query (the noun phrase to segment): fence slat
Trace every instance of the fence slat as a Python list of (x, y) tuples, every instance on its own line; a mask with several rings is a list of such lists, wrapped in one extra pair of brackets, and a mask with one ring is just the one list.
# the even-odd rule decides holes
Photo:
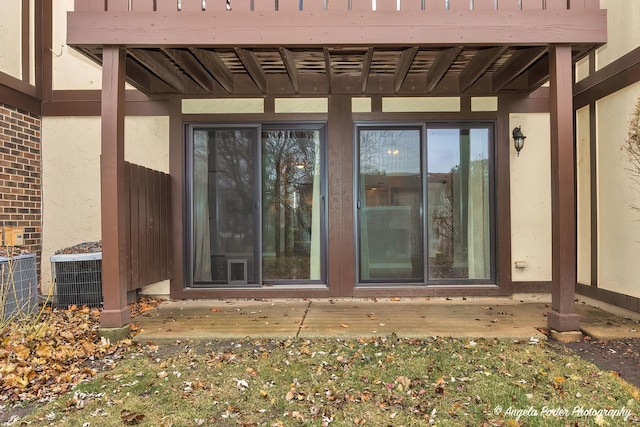
[(498, 9), (501, 10), (520, 10), (520, 4), (518, 0), (498, 0)]
[[(106, 0), (85, 0), (86, 3), (88, 3), (88, 10), (95, 11), (106, 11)], [(76, 0), (76, 6), (78, 2), (77, 0)]]
[(279, 0), (278, 3), (278, 11), (299, 11), (300, 9), (300, 0)]
[(160, 180), (160, 214), (161, 218), (160, 225), (160, 255), (159, 264), (160, 280), (164, 280), (168, 278), (167, 271), (167, 266), (168, 260), (167, 255), (168, 239), (170, 235), (169, 229), (170, 226), (167, 219), (168, 206), (167, 199), (167, 182), (165, 174), (159, 174)]
[[(251, 7), (252, 1), (250, 0), (231, 0), (230, 5), (230, 11), (248, 11), (252, 10)], [(211, 10), (211, 9), (207, 2), (207, 10)], [(226, 2), (224, 6), (224, 7), (226, 11)]]
[(422, 0), (401, 0), (401, 10), (422, 10)]
[(425, 0), (425, 10), (435, 10), (442, 11), (447, 9), (445, 0)]
[(449, 3), (449, 10), (470, 10), (471, 8), (471, 4), (469, 0), (450, 0)]
[(543, 0), (522, 0), (522, 10), (543, 10)]
[(125, 258), (125, 286), (127, 290), (132, 290), (132, 262), (130, 254), (131, 254), (132, 226), (131, 207), (132, 207), (131, 198), (132, 168), (134, 167), (129, 163), (125, 161), (124, 166), (124, 182), (126, 195), (123, 201), (123, 208), (127, 215), (124, 222), (124, 228), (126, 229), (127, 239), (126, 247), (128, 252)]
[(475, 11), (476, 10), (495, 10), (496, 6), (495, 0), (474, 0), (473, 6)]
[(156, 0), (156, 10), (162, 12), (170, 12), (177, 11), (177, 0)]
[(138, 237), (137, 235), (139, 251), (138, 256), (139, 264), (138, 275), (140, 284), (146, 283), (147, 271), (147, 241), (146, 236), (147, 222), (146, 195), (147, 191), (146, 178), (146, 174), (144, 169), (138, 169), (138, 182), (139, 186), (138, 197)]
[(376, 3), (376, 10), (383, 11), (393, 11), (397, 10), (397, 1), (395, 0), (377, 0)]
[(180, 9), (184, 12), (195, 12), (202, 11), (202, 0), (182, 0), (182, 9)]
[(139, 166), (127, 163), (131, 169), (129, 186), (130, 192), (130, 237), (131, 271), (131, 285), (134, 289), (140, 287), (139, 274), (139, 208), (138, 204), (139, 194)]
[(254, 6), (253, 6), (255, 11), (274, 11), (276, 10), (275, 5), (275, 0), (255, 0), (254, 2)]
[(146, 233), (147, 243), (147, 261), (146, 265), (147, 273), (147, 283), (153, 283), (153, 276), (155, 272), (153, 270), (153, 257), (155, 252), (153, 236), (154, 216), (155, 212), (154, 212), (152, 200), (153, 200), (153, 176), (149, 169), (145, 169), (146, 180), (147, 184), (147, 196), (146, 200), (147, 204), (147, 217), (146, 221), (147, 225)]
[(348, 0), (328, 0), (327, 5), (327, 10), (337, 11), (341, 10), (344, 11), (349, 9), (349, 4)]
[(568, 5), (567, 0), (546, 0), (546, 9), (551, 10), (562, 10), (562, 9), (566, 10)]
[[(371, 0), (351, 0), (351, 10), (356, 11), (371, 11), (372, 9), (372, 4)], [(378, 0), (379, 3), (380, 0)]]
[(132, 0), (132, 10), (138, 12), (145, 11), (154, 11), (154, 0)]
[(129, 1), (127, 0), (107, 0), (107, 10), (113, 12), (129, 11)]
[(160, 281), (161, 274), (160, 251), (162, 242), (161, 241), (161, 213), (160, 215), (161, 207), (161, 200), (160, 196), (161, 178), (160, 174), (156, 171), (152, 171), (153, 197), (151, 201), (154, 213), (153, 233), (154, 247), (154, 253), (152, 269), (153, 273), (153, 283)]
[(302, 0), (302, 10), (307, 11), (323, 11), (324, 9), (324, 0)]

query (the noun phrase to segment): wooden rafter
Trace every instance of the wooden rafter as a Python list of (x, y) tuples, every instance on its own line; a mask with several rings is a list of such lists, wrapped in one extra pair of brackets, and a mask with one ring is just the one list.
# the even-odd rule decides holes
[(543, 55), (547, 52), (547, 47), (534, 47), (532, 48), (525, 48), (517, 51), (493, 74), (492, 83), (494, 91), (498, 91), (511, 82), (526, 70), (530, 66), (534, 63)]
[(210, 94), (214, 94), (220, 92), (220, 86), (217, 82), (193, 55), (188, 50), (172, 49), (163, 49), (166, 55), (172, 59), (177, 64), (203, 89)]
[(370, 68), (373, 57), (374, 49), (369, 47), (364, 55), (363, 60), (361, 79), (361, 89), (362, 93), (366, 93), (367, 86)]
[[(129, 48), (127, 58), (128, 82), (148, 95), (168, 95), (172, 94), (221, 96), (271, 94), (282, 96), (306, 94), (366, 94), (391, 95), (410, 90), (407, 82), (411, 79), (411, 92), (417, 95), (442, 94), (459, 94), (471, 90), (475, 93), (493, 93), (508, 92), (531, 93), (548, 79), (548, 46), (509, 46), (475, 47), (458, 45), (437, 48), (429, 47), (408, 46), (376, 50), (375, 46), (357, 47), (353, 46), (304, 48), (290, 46), (264, 47), (259, 51), (243, 48), (235, 48), (235, 54), (227, 47), (189, 47)], [(102, 60), (100, 47), (77, 48), (100, 65)], [(573, 62), (583, 55), (584, 46), (573, 46)], [(370, 87), (371, 77), (375, 76), (375, 88)]]
[(234, 80), (232, 74), (220, 58), (216, 52), (198, 48), (190, 48), (191, 53), (207, 68), (209, 72), (228, 93), (233, 93), (234, 89)]
[(267, 93), (267, 82), (266, 75), (254, 52), (243, 48), (233, 48), (236, 54), (260, 91), (263, 93)]
[(463, 46), (458, 46), (442, 50), (430, 68), (427, 75), (427, 92), (432, 92), (442, 79), (450, 68), (462, 50)]
[(528, 91), (530, 92), (536, 89), (542, 85), (549, 80), (549, 56), (545, 55), (537, 62), (527, 71), (527, 75)]
[(166, 83), (155, 75), (147, 71), (145, 67), (140, 64), (130, 57), (128, 57), (126, 63), (126, 67), (128, 78), (128, 82), (140, 90), (145, 93), (179, 93), (176, 89)]
[(297, 68), (294, 54), (288, 49), (281, 47), (279, 49), (283, 62), (285, 66), (295, 93), (299, 93), (300, 89), (299, 74)]
[(507, 46), (496, 47), (483, 49), (477, 52), (466, 67), (460, 74), (459, 79), (459, 89), (461, 93), (465, 91), (475, 83), (496, 61), (507, 50)]
[(185, 92), (185, 84), (184, 79), (177, 75), (175, 68), (169, 60), (161, 54), (157, 52), (143, 49), (129, 49), (128, 52), (131, 56), (147, 68), (155, 75), (177, 91), (180, 92)]
[(329, 49), (325, 47), (323, 50), (324, 57), (327, 86), (327, 92), (330, 93), (332, 92), (331, 87), (332, 89), (332, 72), (331, 57)]
[(410, 48), (403, 50), (398, 65), (394, 74), (394, 92), (397, 93), (400, 89), (404, 81), (416, 55), (418, 51), (419, 47), (410, 47)]

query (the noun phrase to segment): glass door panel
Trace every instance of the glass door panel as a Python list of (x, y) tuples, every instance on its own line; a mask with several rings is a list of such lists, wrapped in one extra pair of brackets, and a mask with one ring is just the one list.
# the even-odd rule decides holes
[(320, 130), (307, 130), (276, 129), (262, 131), (262, 265), (263, 281), (309, 280), (321, 281), (321, 225), (322, 219), (321, 198), (322, 190), (320, 136)]
[(421, 150), (421, 130), (417, 128), (411, 129), (374, 129), (360, 128), (359, 133), (358, 155), (359, 167), (358, 212), (359, 234), (359, 274), (361, 282), (424, 281), (424, 269), (422, 211), (423, 197)]
[(490, 164), (489, 158), (490, 135), (489, 128), (427, 128), (428, 209), (427, 219), (429, 279), (433, 281), (451, 279), (488, 279), (492, 277), (491, 256)]
[(256, 255), (258, 247), (255, 226), (258, 222), (258, 202), (255, 189), (257, 129), (195, 129), (193, 135), (193, 164), (192, 217), (193, 239), (193, 284), (234, 284), (239, 285), (258, 282)]

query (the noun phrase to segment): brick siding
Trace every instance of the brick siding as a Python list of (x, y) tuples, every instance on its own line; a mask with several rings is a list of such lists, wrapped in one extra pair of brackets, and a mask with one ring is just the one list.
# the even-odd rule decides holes
[(4, 104), (0, 103), (0, 226), (9, 226), (24, 227), (24, 247), (37, 256), (38, 278), (40, 278), (42, 241), (41, 236), (42, 219), (41, 142), (41, 122), (40, 117)]

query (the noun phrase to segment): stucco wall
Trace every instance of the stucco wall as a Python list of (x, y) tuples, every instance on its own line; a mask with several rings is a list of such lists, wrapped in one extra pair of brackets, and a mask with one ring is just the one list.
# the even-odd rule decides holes
[(607, 9), (608, 39), (607, 44), (598, 49), (596, 57), (596, 70), (604, 67), (623, 55), (640, 46), (640, 17), (640, 1), (634, 0), (600, 0), (600, 6)]
[(640, 184), (633, 182), (627, 169), (631, 166), (622, 148), (628, 135), (630, 117), (640, 93), (640, 82), (598, 101), (596, 105), (597, 110), (598, 218), (598, 239), (599, 243), (598, 254), (598, 284), (600, 288), (640, 298), (640, 289), (638, 285), (640, 274), (640, 264), (637, 257), (640, 252), (640, 212), (633, 210), (631, 204), (640, 205)]
[[(550, 116), (546, 114), (510, 114), (510, 129), (520, 125), (527, 138), (519, 157), (516, 156), (515, 148), (511, 145), (510, 169), (511, 173), (511, 190), (512, 262), (512, 277), (514, 281), (550, 281), (552, 276), (551, 261), (551, 182), (550, 159)], [(526, 268), (515, 268), (515, 261), (526, 261)], [(508, 139), (512, 141), (511, 134)]]
[(22, 60), (21, 54), (22, 48), (21, 31), (22, 25), (21, 0), (3, 0), (0, 16), (0, 39), (2, 42), (2, 47), (0, 50), (0, 71), (19, 79), (22, 79)]
[(54, 53), (53, 60), (53, 90), (78, 89), (101, 89), (101, 69), (98, 65), (81, 55), (77, 52), (66, 45), (66, 20), (67, 11), (73, 11), (74, 7), (74, 0), (56, 0), (55, 8), (53, 6), (53, 34), (52, 49)]
[[(47, 263), (50, 257), (56, 250), (85, 241), (99, 240), (101, 236), (100, 183), (100, 117), (45, 117), (42, 124), (43, 146), (43, 200), (45, 212), (43, 226), (43, 265), (42, 284), (46, 288), (51, 284), (51, 270)], [(126, 117), (125, 122), (125, 159), (130, 162), (167, 173), (169, 169), (169, 117)]]
[(577, 185), (577, 282), (584, 284), (591, 285), (591, 199), (590, 144), (590, 108), (587, 106), (577, 111), (576, 118), (576, 123), (577, 159), (576, 163)]

